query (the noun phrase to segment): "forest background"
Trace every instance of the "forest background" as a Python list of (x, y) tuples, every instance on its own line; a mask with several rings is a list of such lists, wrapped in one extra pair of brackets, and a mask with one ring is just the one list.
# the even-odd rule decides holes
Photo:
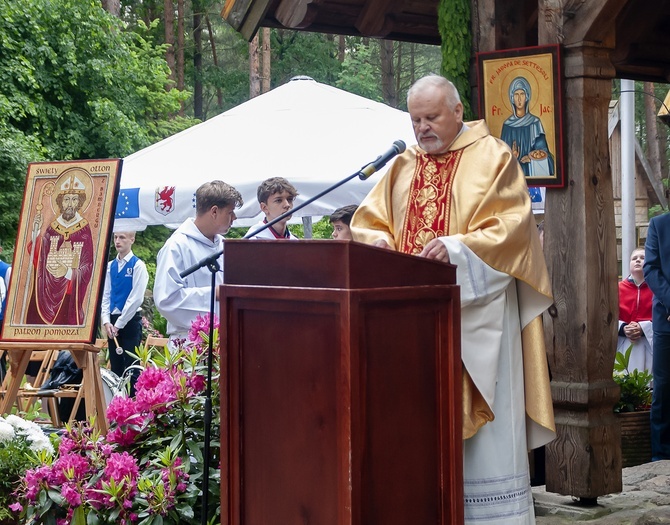
[[(0, 227), (3, 259), (11, 263), (28, 162), (123, 157), (238, 105), (289, 80), (295, 75), (307, 75), (323, 83), (405, 110), (405, 93), (413, 81), (430, 72), (447, 74), (461, 90), (469, 116), (468, 80), (472, 65), (469, 8), (470, 0), (441, 0), (440, 9), (442, 47), (375, 39), (262, 28), (250, 44), (219, 16), (224, 0), (8, 0), (0, 0)], [(667, 175), (668, 144), (666, 126), (656, 127), (655, 113), (669, 86), (641, 83), (638, 89), (653, 94), (656, 98), (636, 94), (637, 134), (653, 165)], [(163, 227), (150, 227), (138, 234), (134, 252), (146, 261), (153, 278), (156, 254), (171, 231)], [(314, 237), (329, 237), (331, 229), (327, 219), (314, 225)], [(254, 139), (261, 149), (263, 141), (273, 139), (261, 128)], [(618, 82), (613, 82), (613, 98), (618, 98)], [(243, 230), (233, 229), (231, 236), (240, 236)], [(300, 236), (300, 225), (292, 230)]]

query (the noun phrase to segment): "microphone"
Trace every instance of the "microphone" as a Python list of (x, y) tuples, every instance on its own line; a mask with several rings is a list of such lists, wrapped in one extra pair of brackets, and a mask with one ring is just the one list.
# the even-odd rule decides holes
[(361, 180), (366, 180), (374, 173), (386, 165), (386, 163), (397, 155), (403, 153), (406, 148), (406, 144), (401, 140), (396, 140), (391, 148), (381, 155), (371, 163), (366, 166), (359, 171), (358, 175)]

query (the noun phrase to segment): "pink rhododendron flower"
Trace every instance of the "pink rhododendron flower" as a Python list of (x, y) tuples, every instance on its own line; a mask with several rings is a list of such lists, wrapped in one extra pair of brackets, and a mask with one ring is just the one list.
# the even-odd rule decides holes
[(66, 454), (59, 457), (54, 463), (49, 481), (61, 484), (71, 480), (81, 480), (85, 478), (91, 467), (89, 461), (86, 457), (76, 454)]
[(66, 436), (64, 436), (61, 441), (59, 445), (59, 454), (68, 454), (77, 448), (77, 443), (72, 439)]
[(136, 391), (145, 390), (151, 390), (155, 388), (160, 384), (169, 378), (169, 370), (149, 366), (142, 371), (137, 380), (135, 387)]
[[(210, 325), (210, 315), (208, 313), (204, 315), (198, 315), (195, 320), (191, 323), (191, 327), (188, 333), (188, 340), (196, 343), (200, 343), (204, 342), (201, 335), (201, 331), (205, 334), (209, 335)], [(219, 319), (215, 314), (214, 319), (214, 328), (218, 328), (219, 324)]]
[(127, 452), (120, 453), (112, 453), (109, 458), (104, 470), (105, 476), (109, 479), (113, 479), (119, 483), (126, 475), (131, 479), (136, 479), (139, 472), (139, 467), (136, 459)]
[(114, 443), (120, 445), (118, 446), (127, 447), (133, 444), (136, 438), (140, 433), (139, 431), (133, 428), (125, 428), (117, 427), (109, 431), (107, 435), (107, 439), (110, 443)]
[(123, 396), (115, 396), (109, 404), (107, 411), (107, 417), (110, 422), (113, 422), (119, 425), (134, 424), (138, 424), (142, 419), (139, 412), (136, 401), (131, 398)]
[(35, 502), (42, 484), (48, 485), (48, 481), (51, 473), (51, 467), (47, 465), (43, 465), (43, 466), (33, 469), (28, 470), (25, 475), (26, 491), (26, 498), (30, 503)]
[(196, 395), (204, 391), (206, 385), (205, 376), (198, 374), (193, 374), (188, 380), (188, 386), (194, 395)]
[(76, 483), (70, 482), (64, 482), (61, 488), (61, 494), (71, 507), (79, 507), (82, 503), (82, 499), (81, 494), (78, 487)]
[(149, 411), (159, 413), (163, 413), (167, 411), (167, 405), (177, 399), (176, 392), (176, 386), (172, 380), (168, 378), (168, 380), (160, 383), (150, 390), (143, 389), (137, 391), (136, 400), (138, 408), (143, 411)]

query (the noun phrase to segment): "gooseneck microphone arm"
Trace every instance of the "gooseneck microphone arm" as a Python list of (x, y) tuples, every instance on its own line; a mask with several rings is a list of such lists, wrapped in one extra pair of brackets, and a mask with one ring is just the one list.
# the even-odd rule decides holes
[[(293, 214), (318, 199), (354, 178), (358, 177), (362, 180), (366, 180), (374, 173), (383, 167), (390, 160), (397, 155), (405, 151), (406, 147), (405, 143), (401, 140), (396, 140), (390, 149), (376, 159), (371, 163), (365, 166), (358, 171), (331, 186), (297, 206), (266, 223), (244, 237), (253, 237), (261, 232)], [(224, 253), (222, 249), (211, 255), (206, 257), (194, 265), (180, 273), (180, 277), (184, 278), (202, 267), (211, 265), (214, 262)]]

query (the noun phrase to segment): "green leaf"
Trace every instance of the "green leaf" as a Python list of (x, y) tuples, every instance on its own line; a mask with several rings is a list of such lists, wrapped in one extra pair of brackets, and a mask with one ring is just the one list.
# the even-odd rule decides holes
[(87, 525), (99, 525), (100, 521), (97, 512), (94, 510), (90, 510), (87, 515)]
[(86, 525), (87, 522), (85, 513), (84, 512), (83, 506), (80, 506), (75, 509), (72, 520), (72, 525)]

